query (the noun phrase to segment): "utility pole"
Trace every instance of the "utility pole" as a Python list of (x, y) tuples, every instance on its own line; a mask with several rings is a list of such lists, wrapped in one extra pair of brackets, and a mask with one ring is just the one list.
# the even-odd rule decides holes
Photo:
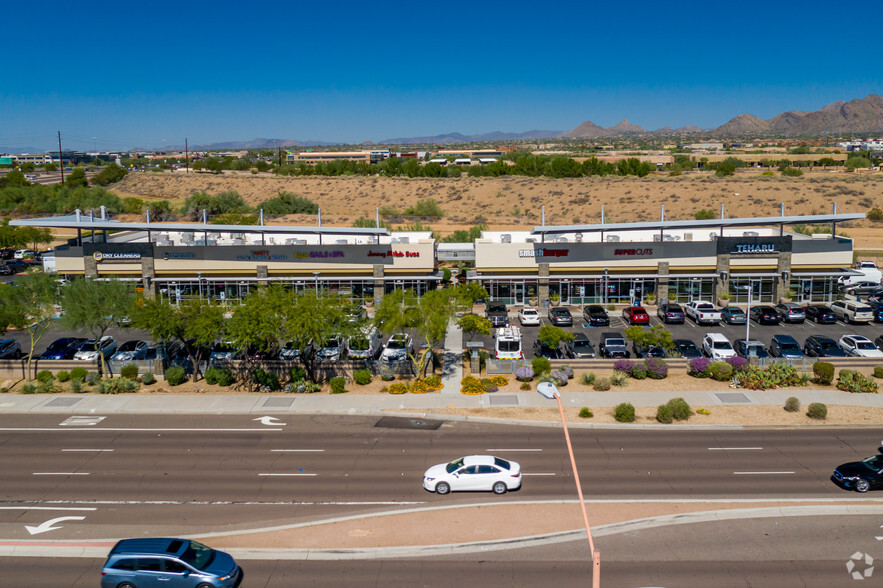
[(278, 159), (278, 166), (281, 167), (282, 165), (281, 146), (279, 146), (277, 147)]
[(61, 143), (61, 135), (59, 130), (58, 133), (58, 138), (59, 158), (59, 162), (61, 173), (61, 180), (62, 186), (64, 183), (64, 167), (62, 150)]
[(186, 173), (189, 173), (189, 158), (188, 149), (189, 147), (187, 138), (185, 138), (185, 167)]

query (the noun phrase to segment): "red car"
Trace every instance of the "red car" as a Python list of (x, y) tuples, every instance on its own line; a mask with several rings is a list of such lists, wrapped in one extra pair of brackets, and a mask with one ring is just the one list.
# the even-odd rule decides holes
[(647, 312), (643, 307), (637, 306), (633, 307), (628, 307), (623, 310), (622, 315), (623, 319), (632, 325), (645, 324), (649, 324), (650, 320), (649, 314)]

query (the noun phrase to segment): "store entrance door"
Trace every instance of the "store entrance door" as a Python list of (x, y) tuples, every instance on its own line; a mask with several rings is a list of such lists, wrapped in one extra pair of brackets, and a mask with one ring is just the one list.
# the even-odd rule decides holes
[(560, 304), (564, 306), (570, 305), (570, 290), (571, 290), (569, 282), (562, 282), (560, 285)]
[(512, 284), (513, 290), (514, 305), (520, 306), (524, 306), (524, 284), (516, 282)]

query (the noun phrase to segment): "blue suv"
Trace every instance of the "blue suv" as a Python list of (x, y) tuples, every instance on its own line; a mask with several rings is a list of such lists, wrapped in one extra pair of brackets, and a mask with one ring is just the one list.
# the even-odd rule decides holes
[(163, 586), (169, 588), (230, 588), (239, 586), (243, 577), (243, 572), (230, 555), (190, 540), (169, 538), (140, 538), (121, 540), (113, 547), (102, 569), (101, 588), (133, 588), (143, 586)]

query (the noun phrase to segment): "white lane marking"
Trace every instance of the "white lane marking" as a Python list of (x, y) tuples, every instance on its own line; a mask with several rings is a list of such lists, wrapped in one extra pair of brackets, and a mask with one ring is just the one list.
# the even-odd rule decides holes
[(93, 449), (84, 448), (80, 449), (62, 449), (62, 452), (113, 452), (115, 449)]
[(280, 422), (278, 418), (271, 416), (262, 416), (264, 417), (259, 417), (251, 420), (258, 421), (263, 425), (274, 426), (283, 426), (288, 423)]
[[(148, 501), (130, 500), (108, 501), (90, 500), (68, 501), (60, 500), (56, 501), (49, 500), (45, 501), (32, 501), (47, 504), (86, 504), (109, 505), (201, 505), (272, 506), (310, 505), (325, 506), (333, 505), (353, 506), (376, 505), (403, 505), (426, 504), (426, 501), (298, 501), (197, 501)], [(43, 507), (49, 511), (50, 507)]]
[(553, 473), (532, 473), (522, 472), (523, 477), (524, 476), (554, 476), (557, 474)]
[(270, 452), (324, 452), (324, 449), (271, 449)]
[(709, 447), (708, 450), (711, 451), (731, 451), (752, 450), (762, 450), (762, 447)]
[(317, 476), (319, 474), (311, 473), (259, 473), (258, 476), (273, 477), (290, 477), (294, 476), (311, 477)]
[(102, 432), (106, 431), (111, 432), (230, 432), (281, 431), (284, 429), (270, 428), (223, 428), (125, 428), (121, 427), (109, 428), (102, 427), (94, 429), (78, 429), (80, 428), (69, 429), (27, 427), (17, 428), (8, 427), (4, 428), (0, 428), (1, 432), (66, 432), (79, 431)]
[(94, 426), (106, 418), (102, 416), (70, 416), (58, 425), (60, 426)]
[(63, 517), (58, 517), (44, 522), (37, 526), (24, 526), (32, 536), (33, 535), (63, 528), (62, 526), (52, 526), (55, 524), (64, 521), (84, 520), (85, 516), (67, 516)]
[(534, 449), (528, 448), (520, 449), (508, 448), (510, 449), (498, 448), (492, 448), (484, 450), (490, 452), (542, 452), (542, 449)]
[(734, 475), (781, 475), (794, 474), (794, 471), (746, 471), (742, 472), (733, 472)]
[(90, 473), (80, 472), (36, 472), (32, 475), (39, 476), (60, 475), (69, 476), (78, 475), (85, 476), (90, 475)]
[(32, 506), (1, 506), (0, 510), (42, 510), (65, 511), (94, 511), (98, 508), (92, 507), (54, 507)]

